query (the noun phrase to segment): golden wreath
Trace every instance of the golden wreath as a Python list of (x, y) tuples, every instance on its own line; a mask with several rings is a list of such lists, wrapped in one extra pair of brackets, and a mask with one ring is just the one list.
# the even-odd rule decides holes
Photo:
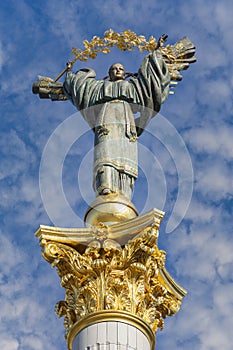
[(81, 50), (74, 47), (72, 51), (74, 58), (70, 63), (72, 65), (78, 60), (87, 62), (88, 58), (95, 59), (98, 53), (103, 52), (101, 53), (107, 54), (111, 52), (111, 48), (115, 46), (122, 51), (132, 51), (136, 46), (140, 52), (147, 51), (153, 51), (159, 49), (164, 60), (168, 68), (172, 80), (178, 81), (183, 78), (179, 72), (188, 68), (190, 63), (196, 62), (195, 53), (195, 47), (190, 40), (186, 36), (173, 45), (169, 45), (162, 47), (167, 38), (167, 35), (162, 35), (157, 42), (154, 36), (150, 36), (148, 40), (142, 35), (136, 36), (138, 35), (130, 30), (126, 30), (120, 33), (115, 32), (111, 29), (105, 32), (103, 38), (96, 36), (93, 37), (91, 41), (85, 40), (83, 42), (84, 46), (84, 50)]
[(123, 51), (127, 50), (132, 51), (134, 47), (138, 47), (141, 52), (146, 50), (153, 51), (157, 46), (157, 41), (152, 35), (147, 42), (145, 36), (139, 35), (139, 36), (135, 33), (130, 30), (126, 30), (120, 33), (117, 33), (111, 29), (106, 31), (103, 38), (97, 37), (99, 36), (94, 36), (90, 42), (86, 40), (83, 41), (84, 46), (84, 50), (82, 50), (75, 48), (72, 49), (72, 52), (75, 57), (71, 62), (72, 64), (78, 60), (82, 61), (86, 61), (90, 58), (95, 59), (97, 55), (97, 53), (101, 52), (107, 54), (111, 52), (111, 48), (115, 46), (119, 49)]
[[(74, 47), (72, 50), (74, 57), (72, 61), (67, 63), (66, 68), (63, 69), (55, 79), (53, 79), (46, 77), (40, 76), (38, 81), (33, 84), (33, 93), (39, 93), (41, 98), (50, 98), (49, 93), (52, 88), (54, 92), (53, 94), (57, 100), (63, 100), (67, 99), (62, 90), (62, 83), (57, 83), (64, 73), (71, 69), (74, 63), (79, 60), (82, 61), (86, 61), (90, 58), (95, 59), (98, 53), (102, 52), (102, 53), (107, 54), (111, 52), (111, 48), (115, 46), (119, 49), (123, 51), (127, 50), (131, 51), (137, 46), (140, 52), (147, 51), (153, 52), (155, 50), (159, 50), (162, 57), (167, 66), (171, 78), (170, 89), (176, 85), (178, 81), (183, 80), (180, 71), (187, 69), (191, 63), (196, 62), (195, 53), (195, 47), (189, 39), (190, 38), (185, 37), (181, 39), (173, 45), (163, 46), (167, 38), (167, 35), (163, 34), (158, 41), (151, 35), (147, 41), (144, 35), (138, 35), (130, 30), (126, 30), (120, 33), (117, 33), (111, 29), (104, 33), (103, 39), (95, 35), (90, 42), (86, 40), (83, 41), (84, 47), (83, 51)], [(173, 94), (172, 89), (169, 93)]]

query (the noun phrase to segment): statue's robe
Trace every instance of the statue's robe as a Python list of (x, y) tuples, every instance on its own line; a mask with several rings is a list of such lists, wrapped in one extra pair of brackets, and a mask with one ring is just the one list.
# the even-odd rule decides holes
[[(103, 194), (106, 189), (112, 192), (122, 192), (127, 198), (131, 199), (134, 182), (138, 175), (137, 144), (136, 140), (150, 120), (160, 109), (168, 94), (169, 89), (170, 77), (168, 70), (159, 52), (157, 51), (146, 56), (143, 61), (136, 77), (131, 78), (129, 81), (114, 81), (95, 80), (96, 75), (93, 69), (81, 69), (75, 74), (70, 71), (67, 72), (66, 79), (63, 86), (64, 93), (81, 112), (83, 116), (95, 133), (94, 168), (94, 188), (97, 194)], [(134, 120), (134, 114), (140, 112), (140, 117)]]

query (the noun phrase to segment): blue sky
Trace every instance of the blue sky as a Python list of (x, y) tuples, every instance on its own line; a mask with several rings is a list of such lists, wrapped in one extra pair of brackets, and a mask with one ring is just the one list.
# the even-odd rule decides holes
[[(141, 175), (137, 183), (134, 198), (136, 205), (141, 211), (155, 207), (167, 211), (161, 227), (159, 244), (167, 253), (167, 269), (172, 275), (188, 292), (181, 309), (177, 316), (166, 319), (164, 330), (156, 335), (159, 350), (169, 349), (202, 350), (232, 349), (233, 277), (232, 206), (233, 127), (232, 122), (233, 51), (232, 40), (233, 24), (232, 19), (233, 5), (230, 0), (159, 1), (155, 0), (75, 1), (9, 1), (1, 4), (0, 37), (0, 94), (1, 98), (0, 163), (1, 222), (0, 243), (0, 348), (6, 350), (66, 350), (63, 323), (53, 312), (56, 302), (63, 299), (64, 294), (55, 271), (41, 258), (39, 243), (33, 234), (41, 224), (50, 225), (54, 224), (69, 225), (69, 216), (64, 215), (63, 201), (57, 200), (52, 170), (49, 184), (46, 199), (42, 202), (39, 184), (39, 170), (43, 152), (50, 137), (63, 122), (68, 120), (77, 127), (77, 138), (64, 161), (62, 184), (66, 199), (76, 216), (82, 219), (88, 202), (92, 196), (90, 167), (92, 142), (91, 133), (79, 116), (74, 120), (72, 116), (76, 111), (70, 102), (53, 102), (40, 99), (31, 93), (31, 87), (38, 74), (54, 78), (72, 57), (71, 48), (81, 46), (84, 39), (91, 39), (93, 35), (102, 36), (105, 30), (112, 28), (118, 32), (129, 29), (147, 37), (153, 35), (157, 37), (167, 32), (171, 45), (187, 34), (197, 48), (197, 61), (183, 75), (183, 81), (176, 87), (175, 96), (170, 96), (162, 108), (160, 117), (153, 119), (141, 139)], [(178, 227), (167, 233), (167, 225), (172, 213), (180, 186), (178, 169), (187, 167), (186, 158), (168, 151), (166, 140), (159, 141), (158, 126), (164, 117), (184, 141), (191, 159), (194, 177), (192, 200), (184, 218)], [(107, 56), (101, 55), (95, 60), (76, 64), (75, 69), (86, 66), (96, 69), (98, 79), (105, 76), (109, 65), (115, 61), (121, 61), (128, 71), (136, 72), (144, 55), (135, 51), (131, 53), (116, 52)], [(186, 210), (187, 198), (182, 198), (179, 215)], [(51, 169), (58, 164), (58, 159), (50, 158)], [(67, 135), (72, 139), (76, 134), (75, 128)], [(148, 187), (154, 194), (149, 196)]]

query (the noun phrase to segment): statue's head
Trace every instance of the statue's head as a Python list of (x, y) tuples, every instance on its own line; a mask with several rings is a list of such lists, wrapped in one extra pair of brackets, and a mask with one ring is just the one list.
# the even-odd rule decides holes
[(124, 80), (125, 78), (125, 70), (123, 65), (119, 63), (113, 63), (109, 69), (109, 73), (110, 81), (117, 81)]

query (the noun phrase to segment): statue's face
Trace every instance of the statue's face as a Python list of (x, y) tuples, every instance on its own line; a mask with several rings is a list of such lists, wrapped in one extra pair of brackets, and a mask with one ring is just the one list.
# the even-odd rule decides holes
[(124, 80), (125, 78), (125, 70), (122, 64), (119, 63), (115, 63), (110, 67), (109, 72), (110, 80), (113, 81), (117, 81)]

